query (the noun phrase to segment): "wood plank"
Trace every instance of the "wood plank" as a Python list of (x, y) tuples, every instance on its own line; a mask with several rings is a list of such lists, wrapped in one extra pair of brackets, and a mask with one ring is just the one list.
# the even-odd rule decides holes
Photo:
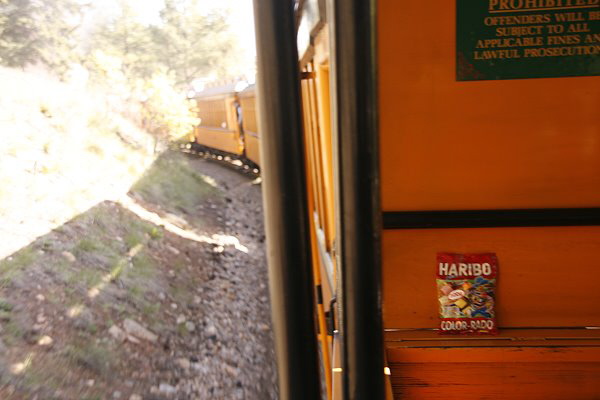
[(549, 228), (501, 228), (386, 230), (383, 235), (383, 304), (385, 328), (438, 328), (438, 305), (435, 281), (436, 253), (440, 251), (463, 253), (492, 252), (497, 253), (499, 264), (496, 303), (497, 322), (499, 327), (567, 327), (600, 326), (600, 298), (597, 257), (600, 247), (600, 227), (553, 227)]
[(451, 400), (488, 399), (558, 400), (571, 399), (591, 400), (600, 398), (600, 347), (583, 349), (561, 348), (495, 348), (405, 349), (388, 349), (388, 359), (391, 371), (391, 380), (395, 399), (418, 399), (434, 400), (439, 399)]
[(530, 347), (600, 347), (600, 330), (592, 329), (503, 329), (495, 336), (441, 335), (436, 331), (408, 331), (404, 330), (384, 333), (387, 348), (416, 347), (513, 347), (517, 346)]

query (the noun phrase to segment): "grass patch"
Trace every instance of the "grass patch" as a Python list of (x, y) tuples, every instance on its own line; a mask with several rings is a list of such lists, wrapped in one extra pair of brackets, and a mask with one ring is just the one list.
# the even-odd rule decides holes
[(23, 377), (21, 383), (20, 381), (20, 386), (28, 390), (34, 391), (39, 388), (51, 389), (55, 390), (60, 388), (60, 381), (57, 377), (53, 376), (52, 370), (46, 369), (42, 366), (38, 367), (28, 368)]
[(119, 255), (122, 246), (118, 241), (103, 239), (103, 236), (91, 234), (87, 237), (78, 241), (72, 250), (72, 252), (78, 260), (85, 259), (92, 257), (101, 264), (105, 266), (113, 262), (115, 258)]
[(128, 248), (132, 248), (138, 244), (144, 244), (148, 238), (153, 239), (158, 239), (162, 237), (162, 233), (161, 228), (140, 219), (135, 218), (131, 218), (128, 224), (127, 232), (124, 238), (124, 242)]
[(131, 312), (130, 312), (125, 304), (121, 302), (114, 302), (110, 304), (110, 307), (116, 312), (119, 319), (125, 318), (131, 316)]
[(154, 240), (158, 240), (162, 238), (164, 235), (164, 230), (160, 227), (153, 226), (149, 233), (150, 238)]
[(27, 247), (12, 255), (12, 256), (0, 261), (0, 287), (6, 287), (28, 266), (32, 264), (37, 258), (37, 251), (32, 247)]
[(46, 267), (47, 270), (52, 270), (54, 279), (63, 283), (67, 282), (71, 279), (72, 273), (71, 268), (71, 264), (66, 260), (62, 258), (55, 260), (50, 260)]
[(131, 277), (133, 278), (150, 279), (156, 276), (156, 269), (157, 265), (155, 260), (145, 252), (142, 251), (132, 258), (133, 269), (131, 272)]
[(111, 372), (111, 368), (113, 361), (113, 353), (106, 347), (90, 343), (80, 343), (67, 346), (63, 351), (63, 355), (68, 359), (70, 363), (80, 366), (100, 376), (108, 377)]
[(83, 253), (87, 253), (96, 251), (102, 248), (102, 244), (98, 241), (93, 239), (85, 238), (84, 238), (77, 243), (73, 251), (77, 254), (75, 255), (80, 255)]
[(99, 265), (105, 268), (115, 263), (115, 260), (119, 259), (121, 253), (124, 251), (123, 244), (116, 240), (108, 239), (106, 234), (96, 234), (91, 228), (91, 232), (87, 236), (76, 243), (72, 250), (72, 252), (80, 263), (92, 265)]
[(97, 284), (101, 281), (103, 275), (100, 271), (87, 269), (85, 269), (81, 271), (81, 282), (88, 288)]
[(41, 241), (40, 245), (40, 249), (45, 252), (47, 251), (51, 251), (53, 248), (53, 242), (48, 239), (49, 238), (43, 238)]
[(160, 308), (160, 304), (148, 301), (145, 296), (149, 289), (147, 286), (143, 286), (133, 285), (129, 290), (129, 296), (130, 300), (138, 311), (143, 315), (144, 319), (153, 323), (156, 321), (156, 316)]
[(10, 346), (14, 345), (24, 337), (25, 332), (22, 328), (17, 321), (12, 319), (3, 325), (3, 337), (7, 345)]
[(185, 336), (189, 334), (189, 332), (186, 327), (185, 324), (186, 323), (181, 323), (177, 325), (177, 330), (179, 335), (181, 336)]
[(124, 241), (128, 248), (132, 248), (138, 244), (140, 244), (144, 242), (144, 238), (142, 234), (139, 233), (141, 232), (130, 232), (125, 236)]
[(9, 311), (0, 310), (0, 322), (10, 321), (12, 317), (12, 315), (10, 311)]
[(121, 279), (128, 289), (128, 294), (131, 304), (149, 320), (154, 321), (154, 317), (160, 308), (160, 304), (148, 301), (146, 295), (151, 291), (155, 290), (155, 280), (158, 274), (157, 263), (151, 256), (142, 250), (135, 256), (131, 260), (132, 264), (132, 268), (127, 268)]
[(146, 302), (141, 307), (141, 311), (148, 319), (153, 320), (155, 315), (160, 311), (160, 304), (156, 303), (152, 303)]
[(11, 312), (12, 311), (14, 306), (4, 298), (0, 298), (0, 311), (9, 312)]
[(218, 194), (218, 190), (206, 182), (201, 175), (194, 170), (189, 161), (181, 154), (167, 152), (157, 159), (153, 165), (132, 188), (132, 192), (140, 194), (144, 200), (160, 205), (165, 209), (175, 210), (179, 209), (191, 213), (201, 199)]
[(97, 270), (94, 270), (87, 267), (82, 267), (82, 268), (70, 275), (67, 280), (67, 284), (71, 286), (79, 285), (88, 289), (97, 284), (102, 280), (103, 273)]
[(106, 279), (107, 282), (113, 282), (121, 277), (128, 263), (127, 258), (123, 257), (115, 262), (111, 268), (109, 273), (104, 278), (104, 276), (95, 283), (100, 283), (101, 279)]
[(171, 296), (173, 296), (174, 300), (179, 303), (185, 303), (189, 302), (190, 298), (190, 291), (180, 286), (175, 286), (171, 288), (170, 289), (169, 293), (170, 291)]

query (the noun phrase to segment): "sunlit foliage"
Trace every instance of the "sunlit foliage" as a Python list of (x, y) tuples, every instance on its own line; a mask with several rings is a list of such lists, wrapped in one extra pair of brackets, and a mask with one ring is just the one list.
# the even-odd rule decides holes
[(69, 64), (77, 57), (75, 50), (77, 43), (75, 32), (81, 19), (83, 8), (79, 3), (71, 0), (0, 0), (0, 63), (7, 66), (16, 67), (39, 63), (47, 66), (60, 73), (65, 72)]
[(167, 73), (157, 73), (149, 80), (144, 82), (144, 100), (142, 104), (144, 127), (150, 132), (157, 134), (162, 138), (173, 140), (179, 139), (189, 133), (200, 122), (195, 111), (193, 100), (182, 99), (181, 94), (174, 89), (174, 80)]
[(152, 27), (153, 37), (158, 57), (169, 72), (174, 73), (178, 85), (189, 84), (193, 79), (213, 73), (223, 75), (229, 66), (225, 62), (231, 58), (234, 48), (234, 44), (231, 37), (228, 33), (225, 16), (217, 12), (205, 14), (199, 13), (198, 0), (165, 0), (165, 6), (160, 14), (161, 24)]
[(29, 65), (42, 65), (57, 75), (68, 79), (73, 68), (84, 69), (91, 83), (119, 99), (111, 105), (117, 105), (130, 115), (137, 113), (134, 118), (150, 132), (161, 138), (176, 138), (188, 133), (197, 122), (185, 96), (193, 80), (207, 76), (224, 77), (231, 68), (227, 63), (235, 52), (235, 44), (227, 25), (226, 16), (221, 12), (202, 9), (199, 0), (164, 0), (164, 7), (152, 22), (140, 19), (132, 0), (114, 0), (115, 9), (108, 13), (98, 2), (75, 0), (0, 0), (0, 64), (12, 67), (25, 67)]

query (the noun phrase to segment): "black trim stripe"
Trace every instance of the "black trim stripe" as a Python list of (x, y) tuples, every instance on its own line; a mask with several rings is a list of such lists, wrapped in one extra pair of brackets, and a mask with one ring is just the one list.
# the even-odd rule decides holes
[(323, 303), (323, 296), (322, 291), (322, 287), (319, 283), (319, 285), (316, 285), (317, 300), (317, 304), (320, 305), (324, 304)]
[(473, 228), (496, 227), (539, 227), (562, 226), (591, 226), (600, 225), (600, 208), (556, 208), (554, 209), (523, 209), (489, 210), (416, 211), (388, 212), (383, 212), (383, 223), (384, 229), (424, 229), (447, 228)]

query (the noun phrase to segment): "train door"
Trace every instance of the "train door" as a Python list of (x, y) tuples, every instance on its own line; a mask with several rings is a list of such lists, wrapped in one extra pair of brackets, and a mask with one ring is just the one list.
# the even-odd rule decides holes
[(242, 110), (240, 104), (240, 100), (237, 93), (235, 93), (227, 97), (225, 101), (226, 103), (227, 119), (227, 129), (233, 132), (235, 141), (237, 145), (236, 149), (235, 154), (239, 154), (245, 156), (244, 140), (242, 126)]
[(260, 167), (260, 155), (259, 146), (260, 138), (257, 121), (256, 99), (255, 86), (251, 85), (243, 91), (239, 93), (240, 102), (243, 115), (243, 135), (245, 156), (258, 167)]
[[(598, 37), (597, 2), (581, 2), (558, 8), (555, 3), (507, 2), (503, 8), (493, 1), (439, 1), (433, 2), (378, 0), (378, 55), (381, 188), (383, 215), (383, 315), (386, 349), (395, 399), (600, 399), (600, 292), (596, 288), (597, 256), (600, 246), (600, 81), (597, 67), (600, 57), (592, 39)], [(465, 334), (440, 336), (436, 287), (436, 254), (444, 252), (461, 254), (492, 253), (497, 256), (499, 269), (495, 305), (498, 329), (497, 336)], [(566, 35), (582, 44), (591, 39), (588, 50), (564, 43)], [(553, 30), (564, 30), (565, 35), (552, 34)]]

